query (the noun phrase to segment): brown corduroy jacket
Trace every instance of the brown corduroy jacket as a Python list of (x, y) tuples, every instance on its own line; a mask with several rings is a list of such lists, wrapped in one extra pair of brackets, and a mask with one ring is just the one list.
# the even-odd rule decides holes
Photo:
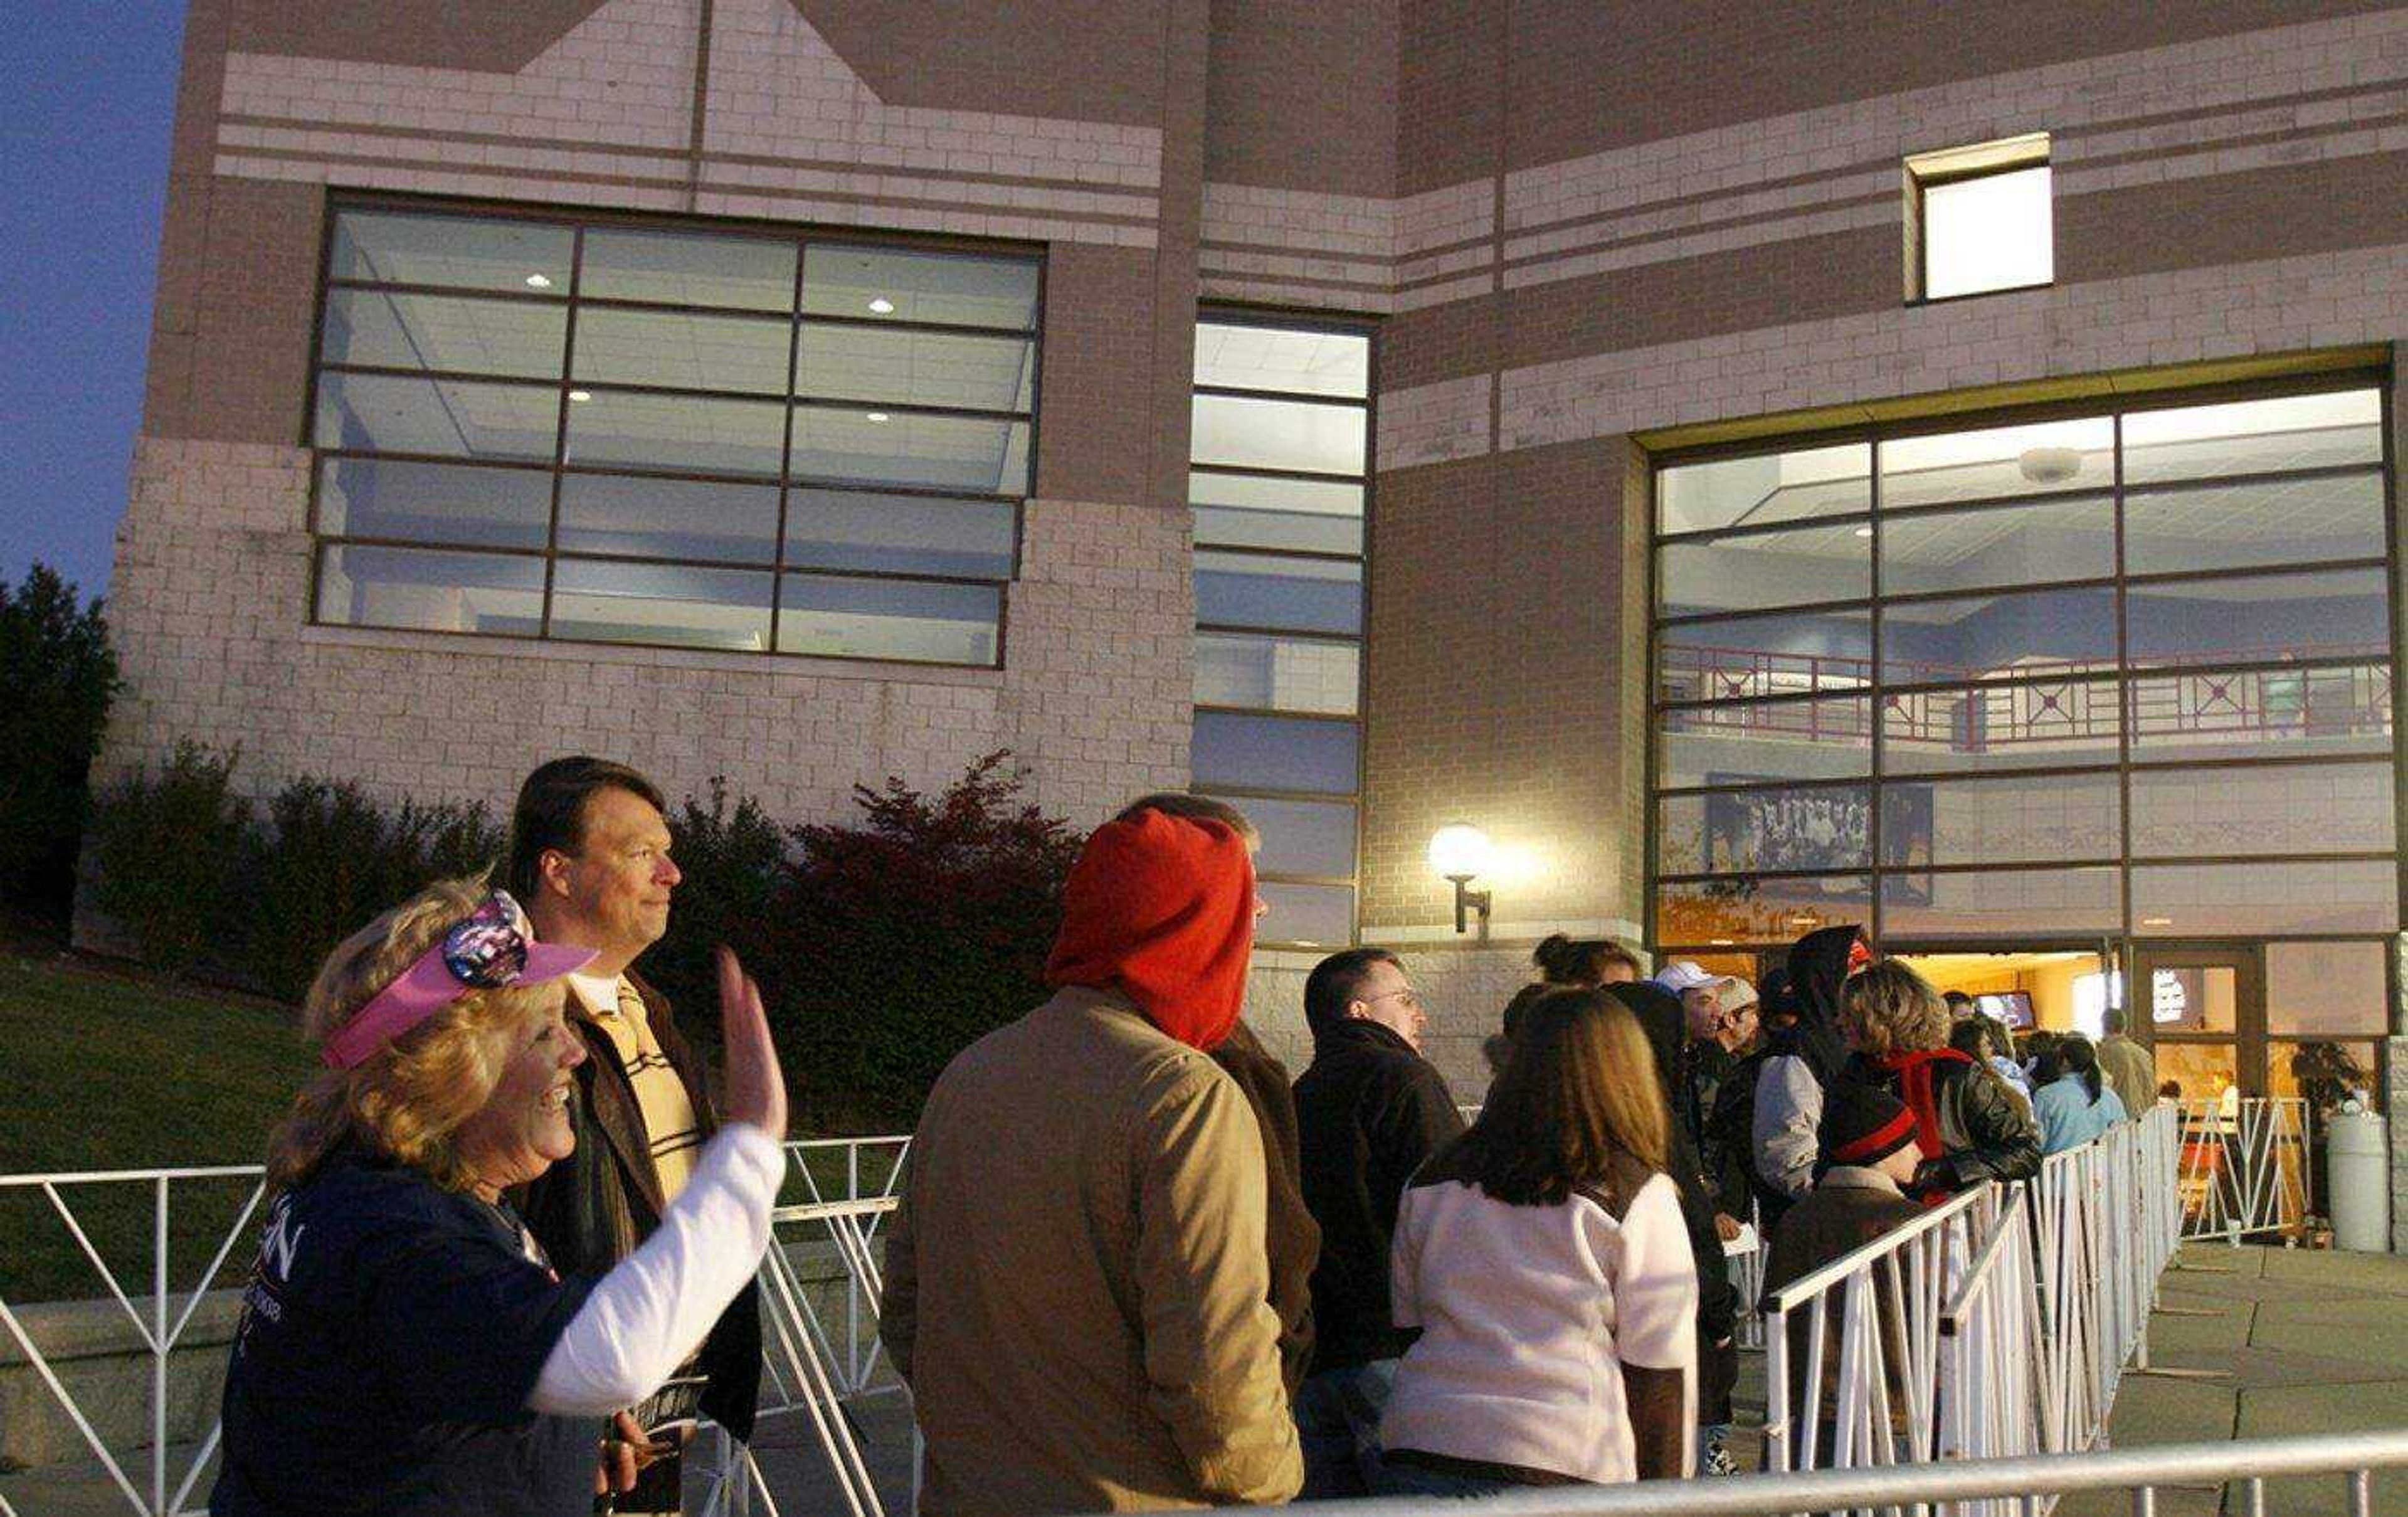
[(1314, 1340), (1311, 1285), (1320, 1249), (1321, 1233), (1302, 1193), (1297, 1112), (1288, 1070), (1241, 1021), (1211, 1056), (1246, 1096), (1260, 1127), (1267, 1166), (1267, 1245), (1270, 1281), (1268, 1301), (1280, 1323), (1280, 1353), (1283, 1384), (1292, 1399), (1309, 1367)]

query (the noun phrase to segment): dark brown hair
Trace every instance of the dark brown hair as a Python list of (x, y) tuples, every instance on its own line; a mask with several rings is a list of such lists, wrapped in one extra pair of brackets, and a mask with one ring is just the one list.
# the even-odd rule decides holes
[(1472, 1128), (1432, 1162), (1435, 1171), (1474, 1184), (1496, 1200), (1514, 1205), (1558, 1205), (1584, 1188), (1602, 1191), (1610, 1211), (1621, 1216), (1649, 1175), (1665, 1170), (1670, 1123), (1654, 1052), (1634, 1013), (1606, 992), (1570, 987), (1551, 991), (1529, 1005), (1509, 1057)]
[(1643, 969), (1634, 953), (1610, 939), (1573, 940), (1559, 933), (1543, 939), (1533, 952), (1532, 960), (1548, 984), (1586, 986), (1602, 985), (1607, 969), (1617, 965), (1627, 967), (1634, 978), (1643, 978)]
[(1345, 1020), (1347, 1007), (1355, 997), (1370, 969), (1378, 964), (1399, 965), (1397, 954), (1380, 948), (1355, 948), (1329, 955), (1317, 964), (1307, 977), (1304, 992), (1304, 1008), (1309, 1028), (1316, 1035), (1326, 1032)]
[(552, 760), (533, 771), (523, 784), (513, 809), (505, 879), (506, 888), (524, 905), (537, 900), (540, 885), (540, 858), (550, 850), (575, 855), (582, 847), (587, 803), (597, 791), (613, 788), (631, 793), (666, 815), (666, 800), (655, 784), (636, 769), (609, 760), (580, 755)]

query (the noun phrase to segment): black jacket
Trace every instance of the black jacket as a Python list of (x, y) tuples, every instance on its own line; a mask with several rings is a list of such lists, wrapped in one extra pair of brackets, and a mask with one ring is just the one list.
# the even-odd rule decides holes
[(1990, 1066), (1949, 1048), (1921, 1055), (1904, 1055), (1878, 1061), (1854, 1056), (1843, 1077), (1877, 1086), (1899, 1097), (1917, 1116), (1919, 1128), (1928, 1114), (1940, 1138), (1940, 1152), (1927, 1152), (1912, 1190), (1920, 1196), (1945, 1195), (1989, 1180), (2010, 1181), (2030, 1179), (2038, 1173), (2042, 1157), (2041, 1135), (2030, 1109)]
[(1304, 1198), (1322, 1232), (1320, 1256), (1312, 1279), (1315, 1373), (1395, 1357), (1410, 1345), (1415, 1334), (1392, 1324), (1390, 1252), (1402, 1190), (1425, 1159), (1465, 1129), (1441, 1076), (1396, 1032), (1369, 1021), (1349, 1020), (1315, 1036), (1314, 1059), (1294, 1086)]
[[(586, 1040), (589, 1056), (575, 1071), (580, 1092), (570, 1109), (577, 1138), (574, 1153), (514, 1194), (510, 1200), (558, 1269), (564, 1272), (606, 1273), (658, 1226), (663, 1205), (638, 1101), (609, 1035), (581, 1015), (570, 1018)], [(754, 1423), (762, 1353), (757, 1287), (740, 1291), (704, 1342), (700, 1365), (708, 1382), (700, 1399), (702, 1410), (740, 1440), (749, 1439)], [(716, 1127), (699, 1059), (674, 1025), (667, 998), (631, 974), (658, 1043), (681, 1077), (707, 1135)]]
[(1698, 1279), (1699, 1396), (1702, 1417), (1721, 1421), (1713, 1412), (1728, 1395), (1736, 1368), (1735, 1359), (1715, 1350), (1733, 1336), (1738, 1302), (1713, 1218), (1717, 1209), (1699, 1156), (1690, 1093), (1690, 1047), (1685, 1036), (1685, 1016), (1678, 997), (1651, 980), (1608, 986), (1606, 991), (1633, 1011), (1655, 1053), (1665, 1101), (1670, 1117), (1667, 1167), (1679, 1191)]

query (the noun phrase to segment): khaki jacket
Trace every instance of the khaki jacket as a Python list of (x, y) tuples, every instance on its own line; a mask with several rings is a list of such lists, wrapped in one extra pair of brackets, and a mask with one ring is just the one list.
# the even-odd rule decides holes
[(926, 1447), (921, 1510), (929, 1517), (1084, 1512), (1286, 1500), (1301, 1484), (1301, 1455), (1280, 1373), (1278, 1321), (1267, 1301), (1265, 1156), (1255, 1120), (1238, 1086), (1206, 1056), (1166, 1037), (1122, 997), (1075, 986), (964, 1051), (937, 1081), (915, 1136), (886, 1251), (880, 1336), (912, 1392)]
[(2137, 1121), (2154, 1106), (2157, 1099), (2157, 1078), (2153, 1053), (2127, 1037), (2119, 1034), (2102, 1038), (2097, 1048), (2099, 1069), (2121, 1100), (2128, 1118)]

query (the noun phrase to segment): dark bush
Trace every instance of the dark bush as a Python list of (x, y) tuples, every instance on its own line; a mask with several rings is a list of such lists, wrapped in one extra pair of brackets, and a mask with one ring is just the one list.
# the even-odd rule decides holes
[(998, 751), (933, 799), (891, 779), (882, 792), (856, 786), (861, 823), (795, 827), (796, 858), (758, 932), (736, 935), (740, 952), (757, 937), (761, 980), (798, 1106), (817, 1132), (895, 1131), (913, 1127), (927, 1090), (952, 1056), (980, 1035), (1022, 1014), (1045, 998), (1041, 970), (1060, 921), (1063, 887), (1082, 842), (1076, 834), (1020, 798), (1020, 782)]
[(140, 772), (112, 785), (95, 804), (92, 824), (94, 905), (130, 937), (144, 960), (176, 975), (188, 974), (205, 964), (232, 970), (245, 898), (239, 872), (254, 848), (252, 808), (229, 783), (238, 753), (219, 753), (188, 740), (178, 743), (169, 761), (156, 773)]
[(293, 1003), (301, 1000), (325, 954), (345, 937), (437, 879), (484, 874), (503, 851), (502, 832), (482, 805), (405, 803), (395, 810), (380, 806), (351, 782), (302, 779), (288, 784), (269, 804), (266, 828), (254, 833), (243, 888), (249, 899), (236, 969), (264, 992)]
[(731, 802), (724, 778), (713, 778), (708, 808), (690, 794), (668, 819), (673, 839), (672, 855), (683, 877), (674, 894), (669, 935), (644, 956), (638, 972), (670, 997), (686, 1030), (708, 1038), (716, 1032), (716, 983), (712, 948), (726, 941), (755, 969), (770, 946), (772, 906), (782, 882), (787, 861), (785, 833), (750, 795)]
[(88, 772), (120, 680), (98, 598), (79, 608), (77, 590), (46, 566), (35, 565), (15, 588), (0, 580), (0, 906), (64, 925), (72, 910), (76, 859), (90, 807)]

